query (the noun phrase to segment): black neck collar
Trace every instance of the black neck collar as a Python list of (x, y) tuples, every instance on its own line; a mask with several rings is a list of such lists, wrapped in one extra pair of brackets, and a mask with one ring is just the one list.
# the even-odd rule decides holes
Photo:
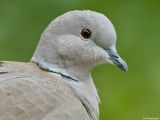
[(62, 76), (60, 77), (70, 80), (77, 82), (78, 82), (80, 81), (72, 77), (59, 72), (53, 71), (49, 71), (60, 75)]
[(79, 82), (79, 80), (72, 77), (68, 75), (64, 74), (60, 72), (54, 71), (48, 68), (43, 66), (38, 63), (36, 63), (41, 69), (46, 71), (58, 74), (63, 78), (67, 80), (74, 81), (75, 82)]

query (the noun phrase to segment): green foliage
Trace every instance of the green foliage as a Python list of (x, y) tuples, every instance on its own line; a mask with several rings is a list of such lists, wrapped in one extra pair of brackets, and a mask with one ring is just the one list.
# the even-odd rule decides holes
[(157, 0), (141, 0), (137, 1), (131, 0), (123, 0), (119, 1), (113, 0), (46, 0), (0, 0), (0, 60), (29, 61), (34, 51), (40, 36), (44, 29), (49, 23), (53, 19), (64, 12), (76, 9), (88, 9), (97, 11), (103, 13), (108, 16), (115, 26), (118, 36), (117, 49), (122, 57), (127, 61), (129, 68), (129, 72), (125, 73), (121, 71), (114, 66), (110, 65), (100, 65), (93, 70), (92, 74), (99, 92), (101, 98), (100, 113), (100, 120), (143, 120), (143, 117), (160, 117), (160, 67), (159, 69), (160, 63), (160, 39), (159, 35), (160, 21), (160, 2)]

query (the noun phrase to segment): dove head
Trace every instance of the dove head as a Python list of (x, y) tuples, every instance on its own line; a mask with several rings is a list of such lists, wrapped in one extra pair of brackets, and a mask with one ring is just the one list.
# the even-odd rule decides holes
[(113, 63), (121, 69), (125, 71), (127, 71), (127, 65), (123, 59), (117, 54), (115, 46), (116, 42), (116, 33), (114, 27), (108, 18), (102, 14), (95, 12), (87, 10), (81, 11), (75, 10), (77, 11), (71, 11), (64, 14), (58, 17), (49, 24), (49, 25), (43, 33), (37, 48), (33, 56), (32, 61), (33, 61), (48, 69), (52, 69), (55, 71), (59, 69), (59, 71), (63, 71), (67, 72), (70, 70), (75, 73), (77, 69), (80, 71), (89, 71), (95, 66), (99, 64), (109, 63)]

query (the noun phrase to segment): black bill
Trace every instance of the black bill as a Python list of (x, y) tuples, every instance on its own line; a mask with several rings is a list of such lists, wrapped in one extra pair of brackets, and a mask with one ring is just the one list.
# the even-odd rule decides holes
[(110, 60), (117, 66), (122, 70), (126, 72), (128, 71), (128, 68), (126, 63), (118, 54), (118, 53), (113, 50), (109, 49), (104, 50), (107, 52), (109, 56), (109, 60)]

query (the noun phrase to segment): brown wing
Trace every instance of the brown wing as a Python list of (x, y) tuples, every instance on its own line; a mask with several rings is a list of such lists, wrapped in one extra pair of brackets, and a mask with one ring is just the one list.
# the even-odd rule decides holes
[(64, 81), (61, 77), (55, 74), (40, 70), (35, 64), (31, 63), (8, 62), (0, 62), (0, 120), (89, 120), (88, 114), (82, 104), (78, 98), (74, 96), (74, 93), (71, 88), (67, 86)]

